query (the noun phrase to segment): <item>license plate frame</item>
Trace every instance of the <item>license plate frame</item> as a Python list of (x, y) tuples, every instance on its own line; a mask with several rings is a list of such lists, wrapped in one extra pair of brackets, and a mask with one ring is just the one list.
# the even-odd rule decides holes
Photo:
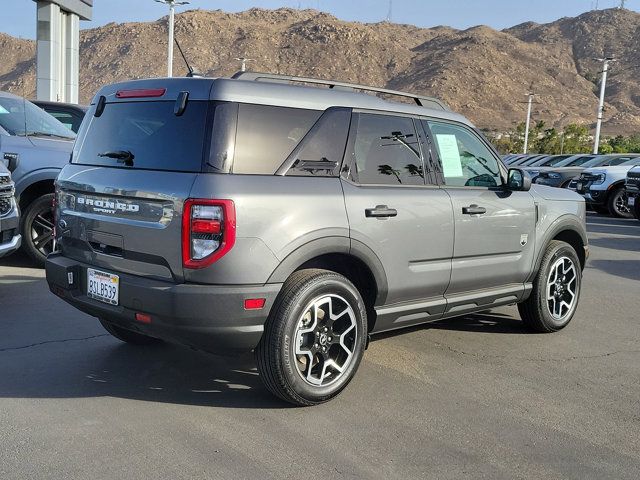
[(114, 306), (119, 305), (119, 276), (114, 274), (91, 268), (87, 268), (87, 280), (86, 285), (88, 297), (106, 304)]
[(582, 192), (584, 188), (584, 184), (581, 182), (577, 182), (576, 185), (576, 191), (581, 192)]
[(628, 206), (630, 207), (634, 207), (635, 205), (636, 197), (632, 196), (629, 196), (628, 199)]

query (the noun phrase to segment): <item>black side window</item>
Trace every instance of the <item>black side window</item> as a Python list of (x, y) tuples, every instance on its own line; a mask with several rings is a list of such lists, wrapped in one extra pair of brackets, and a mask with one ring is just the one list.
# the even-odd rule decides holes
[(248, 174), (274, 174), (319, 118), (322, 112), (292, 108), (244, 104), (239, 104), (237, 130), (233, 168), (233, 173)]
[(351, 111), (347, 108), (331, 108), (326, 111), (305, 137), (299, 146), (291, 155), (287, 162), (291, 167), (287, 170), (286, 175), (291, 176), (338, 176), (345, 149), (351, 118)]
[(409, 118), (372, 114), (358, 114), (354, 116), (355, 136), (351, 150), (352, 161), (351, 174), (359, 184), (403, 185), (425, 185), (425, 174), (413, 120)]

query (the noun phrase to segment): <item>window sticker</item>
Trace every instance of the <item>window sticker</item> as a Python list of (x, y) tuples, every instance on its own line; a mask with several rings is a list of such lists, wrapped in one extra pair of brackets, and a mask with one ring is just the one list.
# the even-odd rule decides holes
[(444, 177), (459, 177), (463, 176), (462, 166), (460, 153), (456, 136), (453, 134), (436, 134), (437, 141), (441, 160), (443, 168)]

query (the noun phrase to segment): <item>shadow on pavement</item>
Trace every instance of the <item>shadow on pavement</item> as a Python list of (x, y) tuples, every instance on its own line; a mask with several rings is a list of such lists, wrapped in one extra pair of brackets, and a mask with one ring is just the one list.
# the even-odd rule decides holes
[(640, 251), (640, 236), (626, 236), (624, 237), (616, 237), (604, 238), (590, 239), (588, 244), (598, 247), (619, 250), (632, 251), (636, 252)]
[(0, 266), (10, 267), (25, 268), (29, 268), (40, 269), (41, 267), (29, 257), (21, 251), (16, 252), (6, 257), (0, 258)]
[(437, 329), (455, 331), (465, 331), (479, 333), (502, 334), (530, 334), (520, 319), (507, 315), (495, 312), (488, 312), (441, 320), (430, 323), (379, 334), (372, 337), (372, 341), (381, 340), (398, 335), (403, 335), (409, 332), (430, 329)]
[(608, 274), (628, 279), (640, 281), (640, 260), (590, 260), (588, 265), (593, 268), (596, 268)]
[[(256, 370), (252, 355), (231, 358), (219, 357), (167, 344), (150, 347), (137, 347), (118, 343), (107, 336), (100, 335), (83, 340), (62, 343), (63, 348), (50, 344), (0, 351), (3, 358), (0, 362), (0, 397), (11, 398), (73, 398), (110, 396), (145, 401), (189, 405), (237, 408), (257, 408), (274, 409), (292, 407), (271, 395), (262, 384)], [(43, 350), (34, 355), (35, 348)]]

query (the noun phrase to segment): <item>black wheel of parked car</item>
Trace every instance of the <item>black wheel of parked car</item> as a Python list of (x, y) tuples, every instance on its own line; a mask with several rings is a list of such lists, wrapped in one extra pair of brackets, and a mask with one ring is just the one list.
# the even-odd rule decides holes
[(268, 390), (286, 401), (301, 406), (309, 406), (324, 402), (338, 395), (353, 377), (361, 361), (366, 345), (367, 328), (366, 311), (360, 293), (348, 279), (334, 272), (316, 269), (309, 269), (296, 272), (287, 280), (271, 311), (265, 326), (265, 331), (255, 353), (259, 373)]
[(30, 203), (22, 214), (22, 249), (39, 265), (44, 266), (47, 255), (54, 250), (54, 241), (53, 237), (54, 223), (53, 205), (54, 193), (40, 196)]
[(98, 319), (106, 331), (114, 337), (123, 342), (135, 345), (153, 345), (162, 343), (162, 340), (125, 329), (117, 326), (104, 319)]
[(524, 324), (532, 331), (546, 333), (557, 331), (565, 327), (571, 320), (575, 313), (580, 296), (582, 272), (579, 259), (573, 247), (565, 242), (555, 240), (550, 242), (545, 252), (538, 272), (533, 283), (533, 290), (529, 298), (517, 306)]
[(633, 218), (633, 214), (628, 204), (628, 196), (624, 187), (621, 186), (612, 191), (609, 196), (608, 205), (608, 209), (610, 214), (615, 217), (622, 218)]

